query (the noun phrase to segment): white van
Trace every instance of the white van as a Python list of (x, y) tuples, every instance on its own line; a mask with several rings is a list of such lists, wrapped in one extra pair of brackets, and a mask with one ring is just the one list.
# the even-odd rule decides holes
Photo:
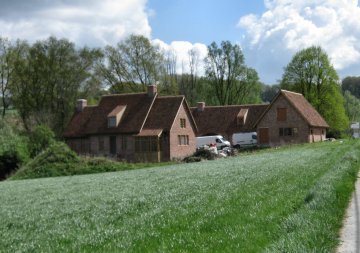
[(257, 144), (257, 133), (255, 132), (245, 132), (241, 133), (234, 133), (232, 137), (232, 143), (234, 148), (239, 148), (256, 146)]
[(221, 149), (225, 147), (230, 147), (230, 142), (223, 138), (224, 137), (220, 135), (216, 135), (214, 136), (207, 136), (197, 137), (196, 140), (196, 146), (197, 148), (202, 147), (205, 145), (210, 146), (210, 144), (216, 144), (217, 149)]

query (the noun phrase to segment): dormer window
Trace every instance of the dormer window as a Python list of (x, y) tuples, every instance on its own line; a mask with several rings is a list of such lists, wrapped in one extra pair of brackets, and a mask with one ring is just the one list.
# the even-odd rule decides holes
[(108, 127), (111, 128), (116, 127), (117, 126), (116, 121), (116, 117), (109, 117), (108, 120)]
[(118, 126), (120, 122), (126, 108), (126, 105), (118, 105), (120, 106), (116, 106), (107, 116), (108, 124), (108, 128), (114, 128)]
[(242, 108), (239, 112), (237, 116), (237, 125), (243, 126), (244, 125), (245, 125), (246, 120), (248, 112), (248, 108)]

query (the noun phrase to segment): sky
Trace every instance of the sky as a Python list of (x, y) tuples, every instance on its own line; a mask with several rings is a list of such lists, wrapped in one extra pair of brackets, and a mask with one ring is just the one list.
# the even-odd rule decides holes
[[(114, 45), (131, 34), (143, 35), (165, 51), (175, 52), (178, 63), (177, 72), (187, 71), (185, 66), (188, 62), (188, 51), (192, 49), (198, 52), (200, 59), (206, 57), (208, 45), (214, 41), (219, 44), (227, 39), (234, 44), (239, 44), (243, 51), (246, 65), (255, 68), (262, 82), (268, 84), (276, 84), (281, 78), (285, 67), (297, 51), (313, 45), (320, 46), (327, 52), (333, 65), (341, 78), (351, 75), (360, 77), (360, 8), (357, 0), (215, 0), (67, 0), (0, 0), (0, 36), (14, 40), (21, 39), (31, 42), (48, 38), (52, 35), (61, 38), (66, 38), (80, 46), (99, 47)], [(203, 72), (203, 66), (199, 66), (199, 73)]]

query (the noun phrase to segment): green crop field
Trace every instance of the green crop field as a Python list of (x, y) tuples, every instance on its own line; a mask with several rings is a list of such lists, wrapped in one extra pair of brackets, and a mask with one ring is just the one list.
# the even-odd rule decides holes
[(304, 145), (268, 150), (220, 160), (118, 172), (88, 175), (0, 182), (0, 252), (332, 252), (338, 243), (338, 235), (345, 209), (352, 191), (360, 163), (360, 142), (344, 141), (327, 143)]

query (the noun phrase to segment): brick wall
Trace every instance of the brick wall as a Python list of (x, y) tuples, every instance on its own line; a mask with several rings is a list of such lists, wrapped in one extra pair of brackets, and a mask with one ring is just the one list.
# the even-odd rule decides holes
[[(257, 132), (259, 138), (259, 128), (269, 128), (269, 146), (277, 146), (285, 144), (289, 144), (304, 143), (310, 142), (309, 136), (310, 132), (309, 125), (296, 110), (288, 101), (287, 99), (280, 95), (277, 100), (273, 103), (271, 107), (264, 116), (257, 126)], [(293, 136), (279, 136), (279, 128), (297, 128), (297, 133)], [(286, 121), (278, 121), (277, 116), (277, 108), (286, 108)]]
[[(194, 126), (192, 126), (191, 122), (187, 113), (184, 107), (184, 104), (182, 104), (176, 117), (173, 125), (171, 129), (169, 138), (170, 144), (170, 159), (180, 159), (193, 154), (195, 152), (196, 148), (196, 140), (194, 130)], [(181, 135), (185, 135), (189, 136), (189, 145), (179, 145), (179, 141), (178, 136)], [(185, 119), (186, 123), (186, 127), (185, 128), (181, 128), (180, 121), (180, 119)]]
[(317, 142), (325, 140), (326, 136), (326, 129), (322, 128), (312, 128), (314, 127), (310, 128), (309, 142)]

